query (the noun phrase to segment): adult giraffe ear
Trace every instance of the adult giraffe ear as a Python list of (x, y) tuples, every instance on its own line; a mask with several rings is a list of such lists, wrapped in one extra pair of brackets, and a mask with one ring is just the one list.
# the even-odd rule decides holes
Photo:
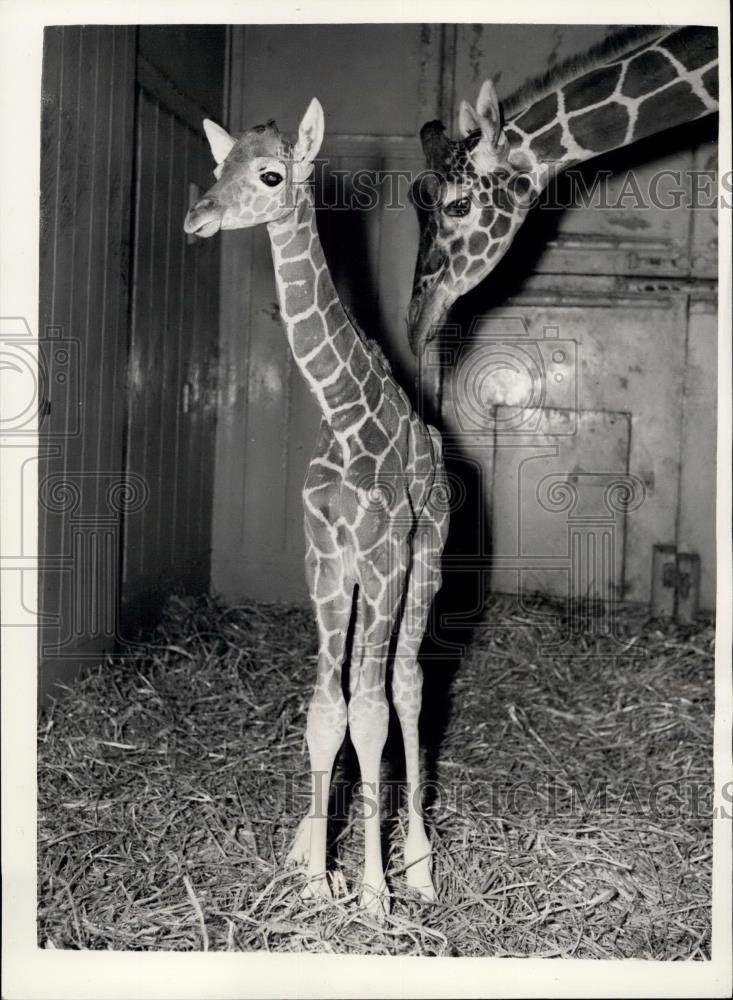
[(493, 82), (487, 78), (481, 87), (475, 109), (466, 101), (461, 102), (459, 113), (459, 127), (464, 136), (475, 130), (480, 130), (483, 137), (493, 149), (497, 149), (503, 142), (500, 105)]
[(231, 137), (223, 128), (206, 118), (203, 122), (203, 127), (210, 146), (213, 157), (218, 165), (223, 162), (234, 145), (236, 140)]
[(313, 171), (313, 162), (318, 154), (322, 143), (324, 132), (324, 115), (321, 103), (314, 97), (308, 107), (299, 126), (298, 137), (293, 150), (293, 180), (297, 183), (305, 181)]

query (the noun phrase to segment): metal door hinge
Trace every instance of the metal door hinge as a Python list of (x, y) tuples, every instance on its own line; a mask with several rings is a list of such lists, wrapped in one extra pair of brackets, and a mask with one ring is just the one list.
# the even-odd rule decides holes
[(679, 553), (673, 545), (656, 544), (653, 549), (652, 586), (651, 606), (654, 613), (671, 617), (682, 623), (691, 623), (696, 617), (699, 610), (700, 558), (697, 553)]

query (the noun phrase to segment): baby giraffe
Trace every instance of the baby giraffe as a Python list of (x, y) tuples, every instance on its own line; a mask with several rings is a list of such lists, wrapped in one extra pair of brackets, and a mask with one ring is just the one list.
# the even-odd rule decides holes
[[(323, 414), (303, 491), (306, 545), (306, 576), (315, 611), (319, 638), (317, 677), (307, 716), (306, 736), (312, 770), (310, 811), (300, 824), (289, 858), (307, 865), (307, 895), (332, 895), (326, 872), (326, 827), (332, 769), (348, 727), (361, 772), (365, 830), (365, 859), (360, 904), (379, 916), (390, 910), (379, 837), (380, 762), (388, 728), (386, 677), (389, 653), (393, 650), (392, 695), (404, 738), (409, 824), (403, 852), (408, 885), (434, 900), (430, 846), (423, 824), (419, 764), (418, 719), (421, 705), (422, 673), (417, 658), (432, 601), (441, 584), (440, 559), (448, 527), (447, 488), (439, 432), (421, 422), (378, 347), (360, 334), (338, 298), (318, 236), (310, 175), (323, 138), (323, 110), (314, 98), (304, 116), (294, 145), (284, 139), (273, 122), (255, 127), (236, 139), (208, 119), (203, 124), (216, 164), (214, 186), (190, 208), (184, 223), (185, 232), (208, 238), (220, 230), (266, 225), (270, 238), (281, 315), (292, 354)], [(349, 705), (342, 691), (342, 671), (352, 613), (355, 617), (349, 674)]]

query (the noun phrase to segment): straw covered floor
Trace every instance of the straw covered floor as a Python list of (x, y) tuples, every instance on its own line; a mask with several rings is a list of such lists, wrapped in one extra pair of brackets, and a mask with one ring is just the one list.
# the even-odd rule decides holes
[(592, 619), (567, 621), (560, 608), (546, 601), (496, 597), (462, 651), (426, 658), (423, 730), (427, 827), (433, 844), (437, 904), (425, 905), (410, 895), (403, 878), (404, 788), (399, 726), (392, 725), (384, 762), (384, 849), (393, 913), (380, 925), (355, 905), (363, 846), (356, 769), (348, 742), (341, 754), (334, 786), (330, 857), (340, 895), (334, 901), (301, 899), (304, 874), (283, 864), (296, 824), (307, 809), (308, 763), (304, 740), (305, 715), (314, 675), (315, 629), (309, 608), (255, 603), (228, 609), (208, 599), (172, 599), (165, 621), (138, 658), (109, 662), (76, 682), (40, 718), (38, 742), (39, 814), (39, 946), (58, 949), (319, 951), (334, 953), (605, 958), (704, 959), (710, 956), (712, 833), (713, 624), (680, 627), (625, 608), (612, 638), (599, 633)]

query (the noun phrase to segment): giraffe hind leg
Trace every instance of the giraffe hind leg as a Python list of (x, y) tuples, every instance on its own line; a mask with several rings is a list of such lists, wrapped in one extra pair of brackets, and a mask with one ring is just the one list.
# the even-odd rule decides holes
[(403, 736), (408, 804), (408, 828), (404, 846), (405, 879), (408, 885), (428, 901), (435, 900), (435, 889), (433, 884), (431, 846), (424, 827), (421, 797), (419, 732), (418, 727), (422, 698), (422, 670), (417, 658), (424, 635), (432, 602), (441, 585), (440, 561), (447, 530), (447, 516), (437, 516), (428, 508), (420, 520), (413, 544), (413, 558), (404, 609), (395, 654), (392, 681), (393, 704), (399, 719)]
[(385, 546), (383, 567), (387, 573), (372, 574), (368, 568), (362, 572), (350, 676), (351, 695), (348, 707), (349, 732), (359, 763), (363, 812), (365, 857), (359, 905), (380, 920), (390, 912), (390, 896), (384, 873), (381, 843), (380, 808), (380, 771), (382, 754), (387, 735), (389, 712), (385, 687), (386, 669), (393, 626), (398, 615), (404, 570), (404, 554), (400, 547)]

